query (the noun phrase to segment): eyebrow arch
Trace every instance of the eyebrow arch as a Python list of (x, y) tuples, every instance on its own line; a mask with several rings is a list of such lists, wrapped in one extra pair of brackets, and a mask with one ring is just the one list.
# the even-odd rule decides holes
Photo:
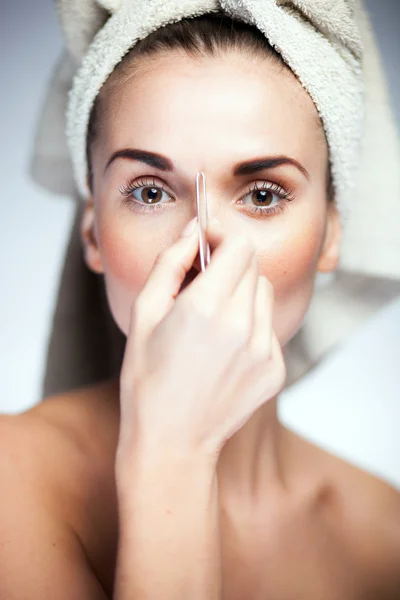
[(109, 159), (105, 167), (104, 172), (105, 172), (112, 162), (118, 158), (124, 158), (139, 161), (149, 165), (162, 171), (174, 171), (174, 164), (167, 158), (159, 154), (153, 152), (137, 149), (125, 148), (114, 152)]
[[(310, 178), (308, 171), (296, 160), (286, 156), (274, 156), (270, 157), (265, 157), (254, 159), (236, 164), (233, 169), (233, 176), (251, 175), (260, 171), (270, 169), (287, 164), (294, 166), (308, 179)], [(164, 156), (153, 152), (138, 149), (126, 148), (114, 152), (109, 159), (105, 167), (104, 172), (108, 169), (112, 162), (119, 158), (123, 158), (142, 162), (161, 171), (168, 172), (174, 171), (174, 166), (171, 160)]]
[(297, 160), (284, 156), (278, 156), (274, 157), (267, 157), (255, 159), (242, 163), (238, 163), (233, 169), (233, 174), (236, 176), (253, 174), (265, 169), (270, 169), (287, 164), (294, 166), (308, 179), (311, 179), (308, 172)]

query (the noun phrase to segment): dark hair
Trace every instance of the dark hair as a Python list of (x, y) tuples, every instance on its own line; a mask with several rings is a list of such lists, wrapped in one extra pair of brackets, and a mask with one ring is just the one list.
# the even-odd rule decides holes
[[(183, 50), (191, 57), (215, 56), (229, 50), (237, 50), (247, 53), (250, 58), (266, 58), (273, 61), (278, 68), (290, 70), (280, 55), (268, 41), (264, 34), (256, 27), (231, 17), (220, 11), (190, 18), (185, 18), (178, 22), (165, 25), (138, 42), (125, 56), (113, 71), (112, 78), (118, 86), (122, 79), (129, 74), (132, 68), (131, 61), (152, 57), (169, 50)], [(86, 144), (86, 153), (88, 169), (88, 178), (89, 188), (92, 189), (93, 179), (91, 156), (91, 146), (97, 135), (102, 95), (100, 91), (96, 99), (90, 115)], [(331, 200), (333, 194), (331, 172), (328, 164), (328, 196)], [(321, 122), (318, 117), (319, 124), (323, 130)]]

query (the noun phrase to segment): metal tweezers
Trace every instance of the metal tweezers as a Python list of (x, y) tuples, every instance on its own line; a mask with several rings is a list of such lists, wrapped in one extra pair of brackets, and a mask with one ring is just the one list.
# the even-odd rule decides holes
[[(206, 232), (208, 217), (208, 213), (206, 189), (206, 178), (204, 172), (197, 172), (196, 181), (196, 198), (197, 214), (199, 229), (199, 249), (201, 269), (204, 272), (210, 261), (210, 248), (208, 242), (207, 244)], [(203, 180), (203, 185), (202, 187), (203, 195), (200, 194), (200, 186), (199, 181), (201, 176)]]

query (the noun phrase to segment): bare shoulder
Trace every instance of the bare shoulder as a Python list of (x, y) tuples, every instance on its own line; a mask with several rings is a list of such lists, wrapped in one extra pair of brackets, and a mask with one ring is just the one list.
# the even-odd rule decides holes
[[(2, 489), (8, 492), (0, 497), (0, 545), (7, 574), (12, 578), (8, 583), (1, 572), (0, 598), (21, 585), (21, 598), (27, 589), (33, 589), (26, 566), (30, 562), (34, 573), (38, 573), (38, 560), (43, 568), (36, 579), (39, 595), (53, 576), (58, 581), (70, 579), (76, 574), (77, 597), (96, 598), (103, 598), (108, 579), (101, 583), (96, 572), (96, 560), (103, 560), (101, 553), (97, 556), (98, 541), (93, 536), (97, 520), (101, 521), (106, 513), (109, 517), (98, 530), (97, 536), (111, 528), (110, 548), (116, 538), (114, 514), (115, 508), (112, 472), (118, 424), (118, 411), (113, 401), (116, 387), (107, 382), (48, 398), (28, 411), (17, 415), (0, 415), (0, 484)], [(18, 575), (18, 571), (26, 573), (26, 582)], [(101, 492), (105, 493), (100, 505)]]
[(57, 436), (63, 448), (69, 450), (91, 465), (91, 471), (95, 472), (99, 460), (102, 469), (104, 465), (104, 460), (113, 457), (117, 440), (119, 423), (119, 401), (118, 380), (107, 380), (95, 384), (72, 390), (68, 392), (52, 396), (47, 398), (25, 414), (26, 419), (30, 417), (43, 424), (51, 435)]
[(92, 484), (94, 479), (100, 476), (113, 461), (118, 431), (118, 422), (119, 416), (117, 388), (115, 382), (108, 381), (49, 397), (34, 407), (18, 415), (0, 415), (0, 444), (3, 469), (33, 484), (46, 484), (47, 494), (62, 495), (64, 500), (68, 497), (68, 490), (80, 489), (83, 495), (87, 486)]
[(377, 595), (370, 597), (391, 600), (400, 597), (400, 491), (384, 480), (328, 452), (291, 431), (287, 434), (292, 448), (291, 455), (295, 454), (302, 463), (308, 465), (309, 470), (315, 474), (318, 484), (312, 487), (318, 491), (311, 505), (313, 509), (326, 512), (344, 553), (349, 553), (362, 574), (368, 589), (377, 590)]

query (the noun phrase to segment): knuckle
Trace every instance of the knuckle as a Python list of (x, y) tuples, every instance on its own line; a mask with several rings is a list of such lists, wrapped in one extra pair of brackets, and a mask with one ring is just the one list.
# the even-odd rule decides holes
[(281, 356), (274, 356), (270, 353), (268, 353), (267, 359), (265, 353), (263, 360), (260, 352), (259, 357), (259, 362), (256, 364), (253, 363), (253, 367), (256, 373), (258, 373), (264, 383), (265, 388), (269, 390), (269, 393), (275, 394), (280, 392), (283, 388), (286, 380), (286, 366)]
[(280, 356), (278, 363), (278, 374), (279, 378), (282, 382), (282, 384), (286, 381), (287, 373), (286, 365), (284, 360), (282, 356)]
[(274, 373), (274, 381), (275, 393), (278, 393), (284, 388), (286, 380), (286, 369), (284, 368), (277, 368)]
[(252, 362), (258, 365), (264, 365), (270, 361), (271, 355), (271, 350), (269, 345), (265, 339), (258, 341), (253, 344), (250, 349), (250, 355)]
[(275, 357), (272, 364), (273, 370), (273, 378), (276, 388), (282, 389), (286, 380), (286, 366), (284, 361), (282, 355), (278, 355), (280, 356)]

